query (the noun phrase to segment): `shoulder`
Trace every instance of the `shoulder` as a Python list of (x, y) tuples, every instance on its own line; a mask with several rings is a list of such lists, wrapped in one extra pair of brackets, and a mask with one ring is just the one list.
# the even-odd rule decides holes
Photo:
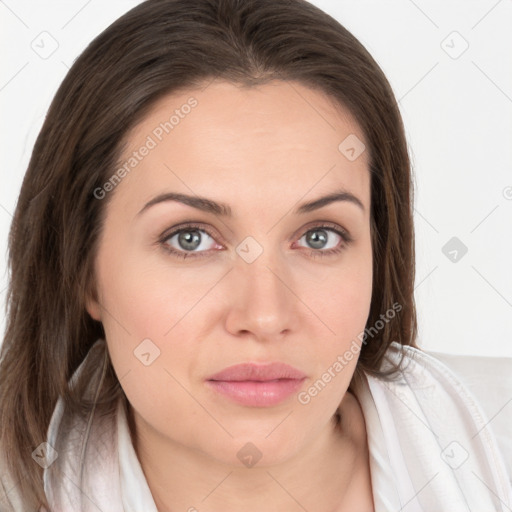
[(452, 435), (459, 434), (448, 426), (459, 424), (459, 430), (464, 429), (475, 437), (486, 440), (489, 446), (495, 445), (506, 467), (508, 478), (512, 480), (512, 438), (509, 433), (512, 422), (512, 359), (448, 354), (424, 351), (413, 347), (403, 346), (393, 343), (387, 354), (388, 363), (399, 364), (401, 370), (392, 381), (385, 384), (386, 388), (400, 395), (405, 402), (417, 401), (426, 421), (435, 425), (441, 430), (451, 431)]
[[(443, 358), (412, 347), (402, 346), (394, 341), (387, 350), (378, 376), (365, 373), (363, 378), (356, 380), (355, 390), (362, 405), (367, 427), (372, 475), (376, 475), (376, 496), (380, 494), (401, 504), (412, 496), (424, 510), (461, 510), (460, 504), (465, 503), (470, 510), (501, 510), (512, 505), (512, 476), (510, 440), (507, 433), (494, 428), (497, 416), (503, 414), (501, 421), (508, 422), (504, 412), (507, 406), (496, 402), (493, 406), (487, 398), (489, 394), (498, 393), (506, 404), (511, 397), (510, 379), (503, 381), (492, 373), (499, 373), (490, 361), (485, 361), (479, 369), (480, 377), (472, 373), (479, 361), (447, 361)], [(499, 368), (506, 370), (508, 366), (499, 364)], [(502, 413), (494, 409), (500, 405)], [(421, 493), (415, 493), (415, 489), (423, 489)]]
[(3, 451), (0, 445), (0, 511), (5, 512), (15, 512), (23, 510), (27, 510), (27, 505), (24, 501), (19, 491), (18, 485), (12, 477), (10, 471), (5, 462)]
[(459, 355), (428, 352), (427, 355), (444, 365), (475, 399), (493, 430), (510, 475), (512, 475), (512, 437), (511, 433), (512, 417), (512, 358)]

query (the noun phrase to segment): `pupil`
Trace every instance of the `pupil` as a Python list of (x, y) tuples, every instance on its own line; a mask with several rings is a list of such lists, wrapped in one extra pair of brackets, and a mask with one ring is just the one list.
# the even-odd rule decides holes
[(198, 247), (200, 243), (201, 239), (199, 232), (196, 230), (192, 231), (188, 231), (180, 233), (178, 240), (179, 243), (182, 248), (188, 250), (192, 250)]

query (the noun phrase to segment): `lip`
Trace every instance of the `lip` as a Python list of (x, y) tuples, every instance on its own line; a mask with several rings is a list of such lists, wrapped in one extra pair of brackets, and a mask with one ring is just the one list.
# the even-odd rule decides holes
[(213, 375), (206, 380), (208, 386), (239, 404), (256, 407), (267, 407), (279, 404), (285, 400), (299, 389), (306, 378), (305, 374), (293, 367), (284, 363), (276, 362), (266, 364), (244, 363), (229, 367)]
[(306, 375), (294, 367), (284, 363), (277, 362), (259, 364), (255, 363), (244, 363), (235, 365), (228, 367), (217, 373), (209, 377), (208, 380), (227, 381), (269, 381), (279, 379), (304, 379)]

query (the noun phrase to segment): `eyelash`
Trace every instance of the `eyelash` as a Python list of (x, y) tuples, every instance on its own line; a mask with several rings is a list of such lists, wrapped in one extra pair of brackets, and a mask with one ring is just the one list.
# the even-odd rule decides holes
[[(209, 251), (201, 251), (197, 252), (189, 251), (178, 251), (170, 247), (166, 242), (174, 236), (182, 232), (192, 231), (197, 230), (205, 233), (213, 239), (215, 239), (214, 235), (202, 225), (193, 223), (189, 223), (171, 231), (163, 234), (159, 240), (159, 243), (165, 251), (173, 256), (184, 259), (190, 257), (207, 257)], [(349, 233), (335, 224), (327, 223), (321, 223), (308, 228), (299, 238), (299, 239), (309, 232), (322, 229), (333, 232), (340, 236), (343, 240), (343, 244), (335, 248), (326, 250), (316, 249), (311, 249), (309, 256), (314, 258), (319, 257), (333, 256), (339, 254), (349, 245), (353, 242), (353, 238), (349, 234)]]

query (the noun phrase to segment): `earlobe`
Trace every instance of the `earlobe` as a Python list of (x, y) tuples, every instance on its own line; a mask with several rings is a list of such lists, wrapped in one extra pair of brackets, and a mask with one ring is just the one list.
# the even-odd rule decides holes
[(89, 314), (93, 319), (97, 321), (101, 321), (100, 307), (97, 301), (93, 299), (88, 299), (86, 302), (86, 309)]
[(90, 288), (86, 293), (85, 302), (85, 307), (89, 315), (95, 320), (101, 322), (101, 309), (97, 298), (97, 294), (95, 289)]

